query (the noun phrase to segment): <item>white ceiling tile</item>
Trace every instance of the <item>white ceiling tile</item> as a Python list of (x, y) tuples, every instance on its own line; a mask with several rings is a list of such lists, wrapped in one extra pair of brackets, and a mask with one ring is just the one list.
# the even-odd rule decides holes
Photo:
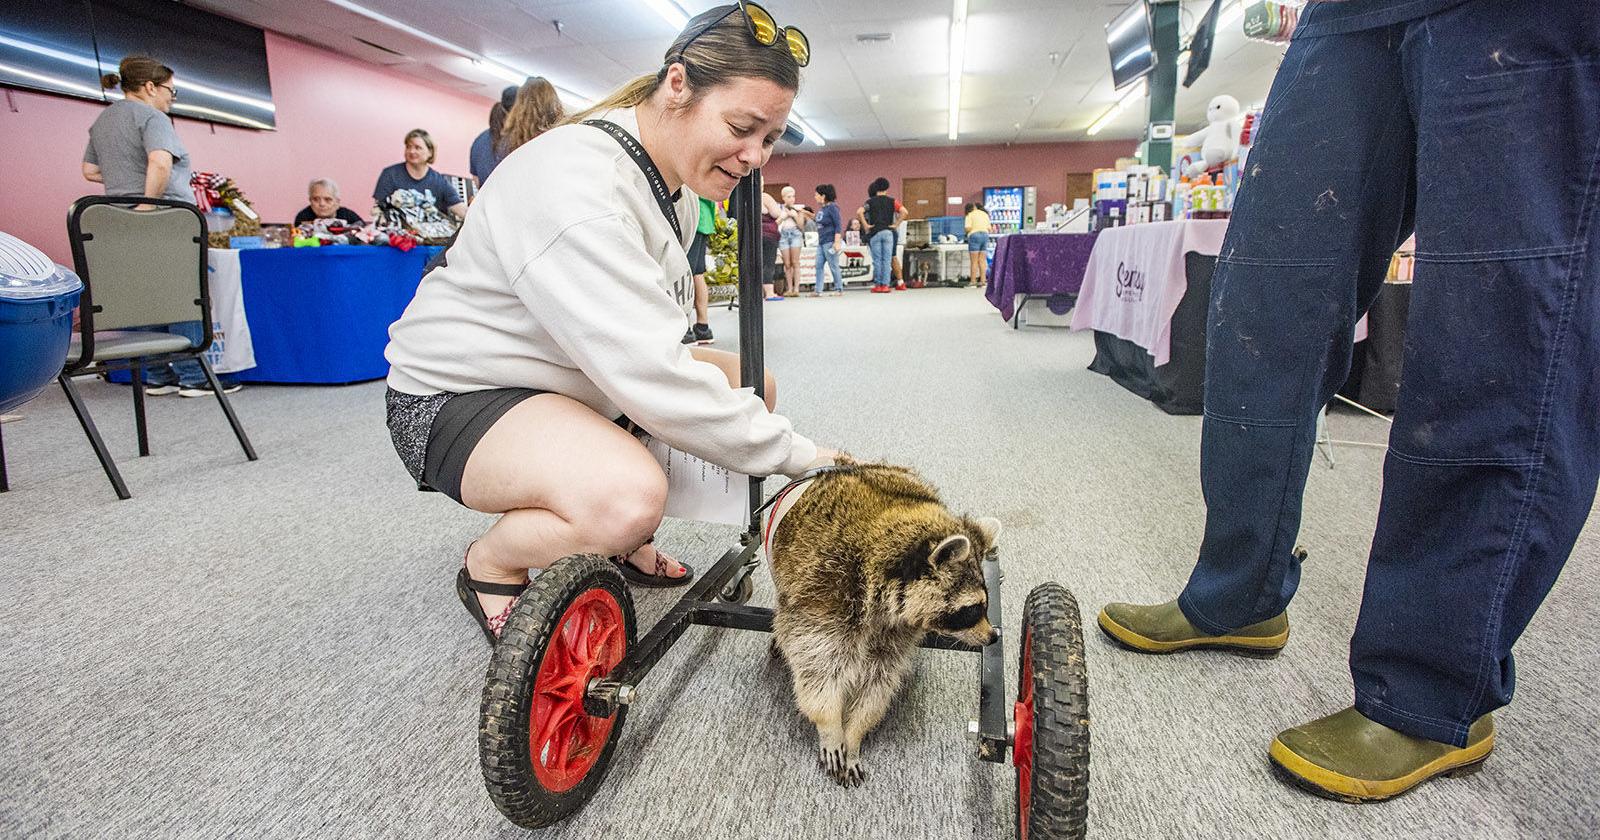
[[(805, 71), (796, 110), (826, 137), (830, 148), (894, 145), (944, 145), (948, 121), (947, 64), (951, 0), (769, 0), (764, 4), (782, 24), (802, 28), (813, 43), (813, 62)], [(1117, 101), (1110, 84), (1103, 28), (1130, 0), (969, 0), (968, 48), (964, 62), (960, 143), (1084, 140), (1084, 129)], [(654, 70), (676, 32), (641, 0), (451, 0), (356, 0), (369, 8), (511, 67), (546, 75), (558, 84), (588, 96), (600, 96), (638, 73)], [(487, 99), (505, 83), (442, 48), (318, 0), (189, 0), (197, 5), (373, 63), (423, 64), (451, 76)], [(1230, 93), (1249, 105), (1264, 100), (1283, 47), (1246, 40), (1236, 26), (1218, 34), (1210, 68), (1193, 88), (1179, 90), (1175, 109), (1180, 132), (1196, 131), (1203, 123), (1205, 105), (1214, 94)], [(1142, 133), (1146, 107), (1136, 102), (1093, 139), (1135, 137)], [(1187, 0), (1182, 14), (1189, 28), (1210, 0)], [(721, 4), (716, 0), (677, 0), (690, 15)], [(857, 34), (882, 32), (893, 36), (887, 44), (858, 44)], [(398, 57), (360, 44), (356, 36), (401, 53)]]

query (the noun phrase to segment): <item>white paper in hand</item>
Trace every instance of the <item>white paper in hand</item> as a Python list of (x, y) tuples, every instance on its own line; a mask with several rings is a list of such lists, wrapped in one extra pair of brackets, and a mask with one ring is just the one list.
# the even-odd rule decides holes
[(732, 525), (746, 525), (749, 520), (749, 476), (732, 471), (671, 447), (647, 434), (641, 432), (638, 437), (661, 466), (668, 480), (668, 493), (664, 515), (675, 518)]

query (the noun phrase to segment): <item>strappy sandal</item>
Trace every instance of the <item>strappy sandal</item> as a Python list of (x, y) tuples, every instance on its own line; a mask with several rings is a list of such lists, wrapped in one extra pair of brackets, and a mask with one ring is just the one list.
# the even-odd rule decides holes
[[(466, 567), (465, 558), (456, 578), (456, 591), (464, 607), (479, 625), (491, 647), (496, 644), (517, 599), (527, 587), (529, 583), (507, 584), (479, 581), (471, 578)], [(514, 599), (495, 617), (488, 617), (475, 593), (510, 596)]]
[[(681, 561), (675, 561), (685, 570), (681, 576), (670, 576), (664, 558), (675, 559), (666, 556), (658, 548), (656, 556), (654, 574), (645, 573), (627, 561), (638, 549), (625, 555), (615, 556), (611, 558), (618, 566), (624, 578), (632, 584), (644, 587), (661, 588), (668, 588), (685, 586), (693, 580), (695, 572), (690, 565)], [(653, 536), (643, 544), (648, 545), (653, 543)]]

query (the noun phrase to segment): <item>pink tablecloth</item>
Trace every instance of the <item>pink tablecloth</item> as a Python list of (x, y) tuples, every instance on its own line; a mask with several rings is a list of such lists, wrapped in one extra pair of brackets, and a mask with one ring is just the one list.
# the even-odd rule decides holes
[(1088, 263), (1071, 323), (1073, 330), (1091, 329), (1111, 334), (1147, 349), (1158, 367), (1169, 362), (1171, 319), (1187, 287), (1184, 269), (1184, 254), (1191, 251), (1209, 255), (1219, 254), (1229, 221), (1225, 220), (1181, 220), (1110, 228), (1099, 233)]

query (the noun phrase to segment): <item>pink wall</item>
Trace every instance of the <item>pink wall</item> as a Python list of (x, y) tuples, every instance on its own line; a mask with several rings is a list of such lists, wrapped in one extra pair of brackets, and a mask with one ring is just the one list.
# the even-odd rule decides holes
[[(331, 177), (340, 185), (343, 202), (365, 217), (370, 214), (372, 188), (380, 168), (401, 161), (404, 133), (419, 126), (430, 131), (438, 147), (437, 170), (453, 174), (467, 174), (470, 141), (486, 126), (491, 101), (438, 86), (266, 32), (266, 45), (277, 118), (276, 132), (217, 126), (179, 117), (174, 123), (197, 171), (216, 171), (232, 177), (266, 220), (286, 222), (305, 205), (305, 184), (314, 177)], [(70, 204), (81, 195), (100, 193), (101, 187), (81, 179), (80, 165), (89, 127), (104, 106), (84, 100), (6, 89), (0, 101), (0, 148), (6, 149), (4, 199), (0, 201), (0, 229), (44, 250), (53, 259), (71, 266), (64, 221)]]
[[(762, 173), (768, 183), (787, 182), (795, 185), (801, 203), (812, 203), (814, 186), (829, 182), (837, 188), (840, 206), (848, 218), (865, 201), (867, 184), (879, 176), (890, 179), (892, 196), (903, 198), (902, 178), (945, 177), (947, 196), (960, 196), (964, 202), (981, 200), (983, 186), (1036, 186), (1039, 212), (1049, 203), (1065, 202), (1066, 175), (1111, 166), (1117, 157), (1129, 154), (1135, 144), (1130, 141), (1099, 141), (1093, 142), (975, 146), (823, 152), (774, 156)], [(959, 206), (932, 215), (961, 215)]]

